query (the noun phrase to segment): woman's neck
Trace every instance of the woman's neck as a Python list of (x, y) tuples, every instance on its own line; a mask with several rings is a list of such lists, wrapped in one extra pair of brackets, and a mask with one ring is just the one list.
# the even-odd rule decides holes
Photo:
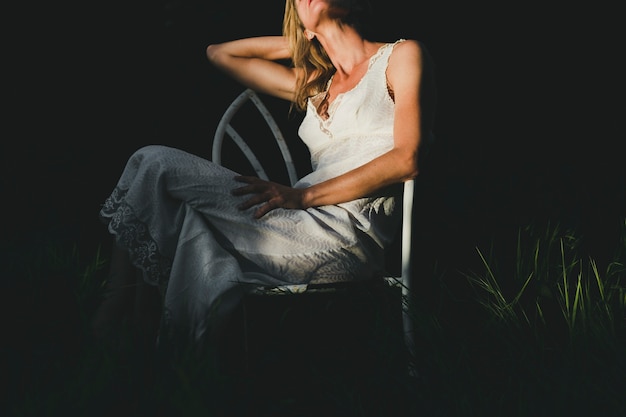
[(340, 27), (334, 26), (327, 31), (316, 33), (317, 38), (328, 55), (332, 63), (336, 70), (335, 78), (349, 78), (353, 71), (357, 70), (368, 61), (370, 57), (376, 53), (381, 44), (366, 40), (359, 35), (354, 29), (347, 27)]

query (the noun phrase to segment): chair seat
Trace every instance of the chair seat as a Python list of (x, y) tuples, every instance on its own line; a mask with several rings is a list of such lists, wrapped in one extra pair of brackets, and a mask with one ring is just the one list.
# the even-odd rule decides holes
[[(248, 294), (259, 295), (284, 295), (308, 293), (315, 292), (319, 293), (341, 291), (363, 283), (366, 281), (358, 281), (354, 282), (328, 283), (306, 284), (294, 284), (278, 286), (257, 286), (249, 290)], [(388, 276), (381, 278), (382, 282), (391, 287), (402, 288), (402, 281), (400, 277)]]

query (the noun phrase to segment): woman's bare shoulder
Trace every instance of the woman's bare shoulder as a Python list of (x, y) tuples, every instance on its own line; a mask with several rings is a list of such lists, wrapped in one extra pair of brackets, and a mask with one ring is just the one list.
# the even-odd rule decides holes
[(390, 55), (388, 65), (387, 73), (393, 77), (393, 75), (399, 76), (408, 75), (421, 71), (423, 54), (422, 51), (422, 46), (419, 41), (411, 39), (408, 39), (399, 41), (394, 44), (394, 49)]
[(391, 56), (410, 59), (421, 58), (423, 46), (420, 42), (414, 39), (401, 39), (394, 43), (394, 49)]

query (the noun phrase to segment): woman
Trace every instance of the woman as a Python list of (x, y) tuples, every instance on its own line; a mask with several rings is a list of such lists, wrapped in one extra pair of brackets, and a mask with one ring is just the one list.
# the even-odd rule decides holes
[[(111, 290), (124, 288), (134, 277), (124, 265), (135, 265), (141, 272), (141, 282), (161, 288), (163, 313), (160, 338), (172, 340), (179, 336), (198, 342), (232, 309), (249, 284), (275, 285), (369, 279), (383, 270), (383, 248), (392, 240), (400, 217), (399, 194), (402, 182), (418, 176), (418, 156), (432, 128), (434, 109), (434, 86), (429, 58), (418, 41), (373, 42), (365, 37), (362, 25), (369, 11), (366, 0), (286, 0), (282, 36), (253, 37), (207, 46), (207, 56), (210, 62), (247, 87), (290, 101), (294, 109), (306, 112), (298, 133), (310, 149), (313, 171), (291, 187), (247, 176), (238, 176), (235, 172), (183, 151), (161, 146), (146, 146), (132, 155), (115, 189), (100, 212), (117, 242), (110, 285)], [(130, 296), (127, 291), (118, 291), (103, 303), (93, 324), (100, 335)], [(269, 275), (242, 274), (259, 271)]]

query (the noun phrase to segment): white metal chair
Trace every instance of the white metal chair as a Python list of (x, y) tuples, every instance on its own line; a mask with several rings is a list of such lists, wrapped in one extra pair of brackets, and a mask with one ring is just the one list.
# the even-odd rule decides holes
[[(251, 89), (246, 89), (236, 97), (226, 110), (218, 124), (213, 140), (211, 157), (214, 162), (222, 164), (222, 152), (227, 136), (236, 144), (260, 178), (270, 179), (266, 171), (252, 149), (242, 136), (231, 124), (232, 119), (248, 101), (252, 103), (269, 128), (283, 158), (289, 181), (293, 185), (298, 179), (293, 158), (281, 130), (269, 110), (256, 92)], [(414, 179), (404, 182), (401, 235), (400, 275), (379, 277), (388, 285), (394, 287), (400, 287), (402, 296), (399, 302), (402, 310), (402, 324), (405, 344), (410, 358), (413, 358), (414, 348), (414, 329), (410, 304), (412, 261), (412, 219), (413, 209)], [(278, 295), (301, 294), (315, 292), (332, 291), (334, 286), (323, 284), (288, 285), (277, 287), (260, 287), (253, 289), (252, 293), (259, 295)], [(409, 372), (415, 376), (412, 362), (409, 366)]]

